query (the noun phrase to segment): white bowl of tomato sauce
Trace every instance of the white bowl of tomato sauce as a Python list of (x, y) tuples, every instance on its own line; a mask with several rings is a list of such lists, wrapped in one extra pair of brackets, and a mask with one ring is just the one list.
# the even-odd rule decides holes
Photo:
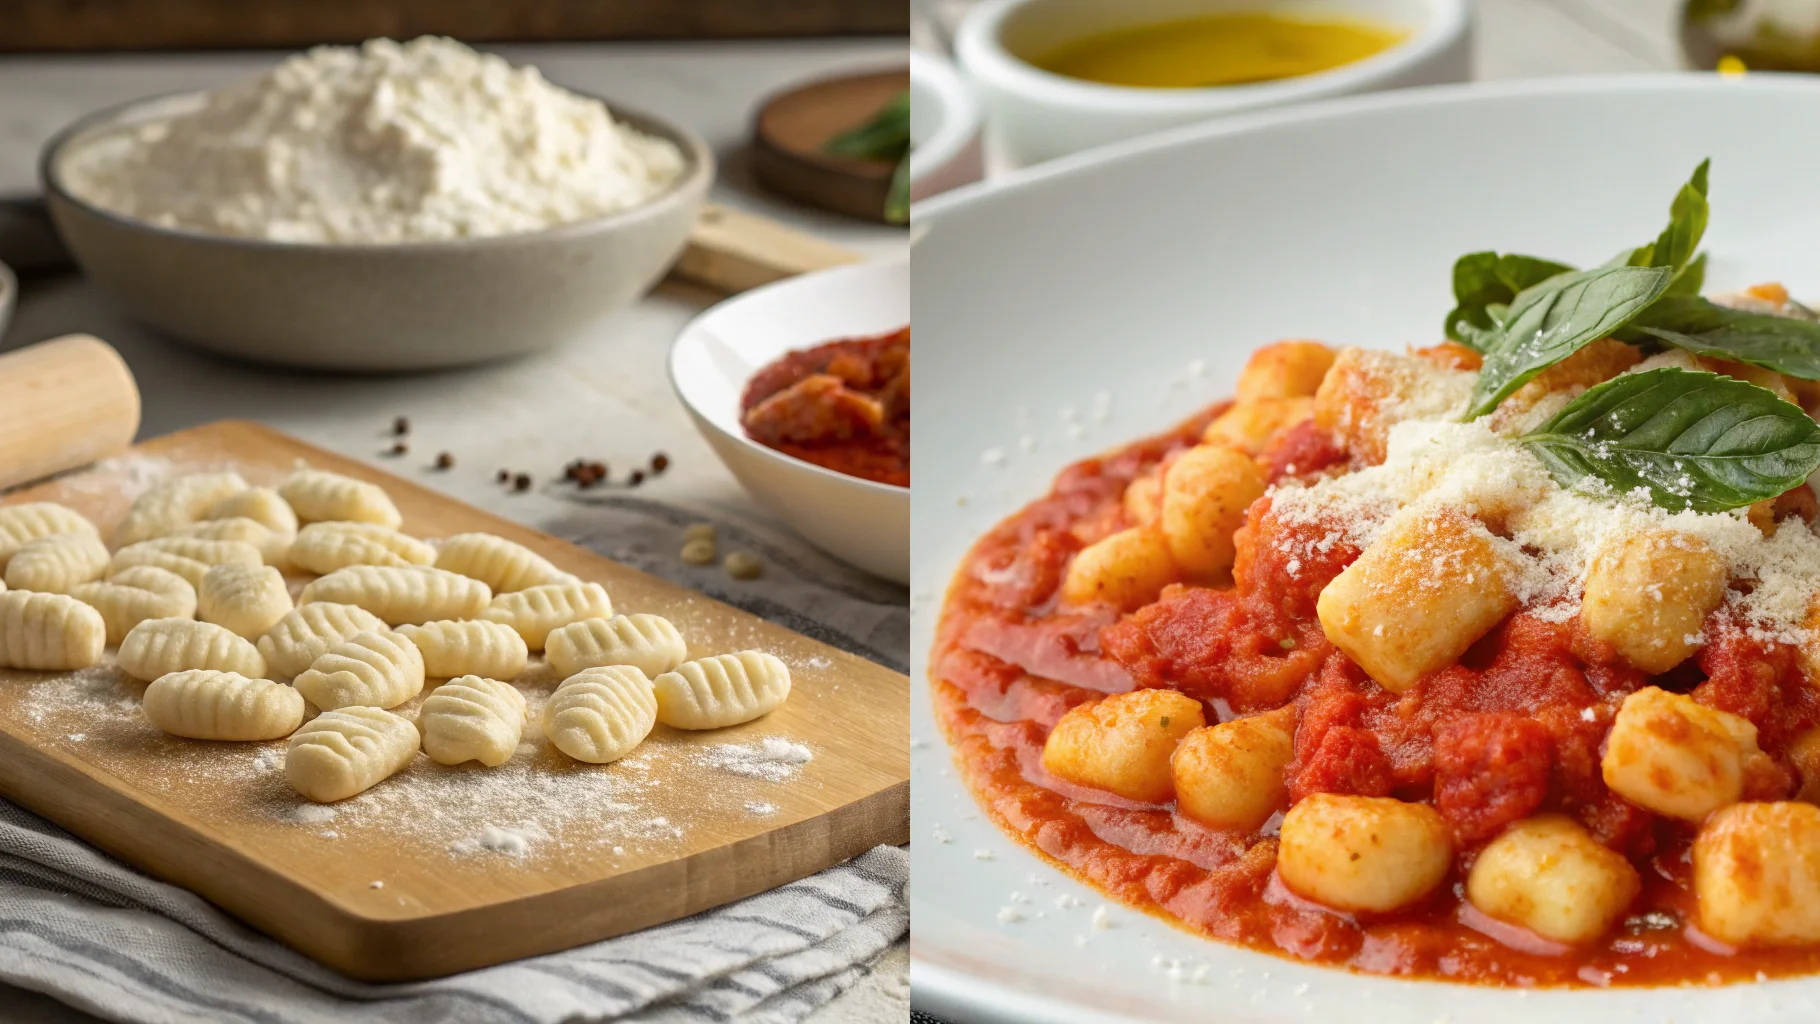
[(748, 493), (808, 541), (837, 558), (867, 572), (903, 584), (909, 580), (909, 435), (908, 326), (910, 314), (910, 269), (901, 258), (825, 270), (761, 287), (716, 305), (689, 322), (673, 346), (669, 366), (672, 384), (703, 436)]

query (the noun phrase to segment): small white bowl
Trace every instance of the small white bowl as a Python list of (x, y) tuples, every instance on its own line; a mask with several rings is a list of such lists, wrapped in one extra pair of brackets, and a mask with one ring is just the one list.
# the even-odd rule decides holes
[[(962, 67), (977, 87), (995, 159), (1019, 168), (1100, 145), (1224, 115), (1316, 99), (1402, 87), (1459, 82), (1470, 77), (1470, 15), (1466, 0), (1128, 0), (1115, 4), (1092, 0), (989, 0), (971, 11), (958, 29), (955, 48)], [(1035, 66), (1027, 59), (1099, 32), (1224, 12), (1261, 11), (1293, 16), (1350, 18), (1407, 30), (1406, 40), (1369, 58), (1319, 73), (1263, 83), (1195, 89), (1150, 89), (1103, 85), (1058, 75)]]
[(984, 172), (981, 138), (981, 111), (968, 86), (953, 66), (941, 57), (912, 50), (910, 54), (911, 127), (910, 192), (913, 202), (979, 180)]
[(895, 330), (910, 322), (910, 268), (907, 260), (899, 259), (834, 268), (788, 279), (732, 297), (697, 316), (682, 330), (668, 360), (671, 382), (700, 432), (738, 481), (759, 502), (817, 547), (863, 570), (898, 583), (908, 583), (910, 490), (837, 473), (766, 447), (746, 437), (741, 421), (741, 394), (758, 369), (791, 351), (842, 338), (875, 335)]

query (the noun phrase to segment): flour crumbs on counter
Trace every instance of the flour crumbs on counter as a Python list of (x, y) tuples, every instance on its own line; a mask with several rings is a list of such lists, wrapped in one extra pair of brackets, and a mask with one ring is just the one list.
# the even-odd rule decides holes
[(743, 806), (749, 814), (758, 815), (769, 815), (775, 813), (778, 809), (777, 805), (769, 802), (757, 801), (749, 801)]
[(467, 856), (483, 853), (497, 853), (516, 858), (522, 857), (531, 850), (532, 845), (548, 838), (535, 824), (521, 823), (509, 828), (489, 824), (477, 834), (449, 843), (448, 851), (457, 856)]
[(788, 780), (799, 772), (800, 767), (813, 759), (813, 753), (806, 745), (780, 737), (770, 736), (755, 744), (720, 744), (702, 748), (697, 757), (697, 764), (737, 775), (777, 782)]

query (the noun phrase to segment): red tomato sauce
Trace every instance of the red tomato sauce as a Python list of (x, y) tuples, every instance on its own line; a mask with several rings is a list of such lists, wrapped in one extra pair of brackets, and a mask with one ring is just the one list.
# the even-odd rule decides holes
[[(1459, 664), (1432, 674), (1401, 695), (1384, 691), (1325, 639), (1313, 608), (1320, 589), (1360, 554), (1339, 544), (1320, 551), (1313, 534), (1275, 522), (1267, 495), (1249, 509), (1230, 589), (1173, 586), (1155, 603), (1123, 617), (1112, 608), (1063, 608), (1056, 597), (1070, 559), (1085, 545), (1126, 526), (1121, 497), (1128, 482), (1198, 439), (1217, 406), (1170, 432), (1065, 468), (1049, 492), (979, 540), (952, 582), (930, 662), (936, 709), (965, 783), (1000, 828), (1062, 869), (1111, 897), (1209, 937), (1267, 952), (1377, 974), (1419, 976), (1511, 986), (1711, 984), (1820, 970), (1820, 949), (1728, 951), (1692, 932), (1691, 826), (1646, 812), (1609, 792), (1600, 776), (1601, 743), (1625, 694), (1655, 684), (1751, 719), (1776, 763), (1748, 779), (1745, 799), (1786, 799), (1797, 781), (1780, 759), (1793, 737), (1820, 720), (1820, 710), (1788, 647), (1758, 643), (1714, 613), (1703, 652), (1667, 675), (1652, 678), (1628, 667), (1578, 626), (1517, 613), (1474, 646)], [(1422, 905), (1387, 915), (1341, 915), (1295, 896), (1274, 876), (1277, 816), (1257, 834), (1224, 833), (1179, 815), (1172, 806), (1144, 805), (1054, 778), (1042, 768), (1043, 744), (1056, 719), (1076, 704), (1138, 687), (1170, 687), (1204, 701), (1210, 721), (1296, 703), (1299, 715), (1289, 779), (1292, 800), (1316, 792), (1386, 795), (1432, 803), (1453, 829), (1458, 851), (1454, 873)], [(1464, 899), (1464, 874), (1480, 846), (1513, 820), (1548, 810), (1572, 815), (1638, 866), (1644, 888), (1622, 922), (1594, 944), (1570, 949), (1482, 915)], [(1344, 459), (1309, 427), (1292, 431), (1261, 458), (1272, 478), (1317, 472)]]
[(747, 384), (741, 403), (743, 425), (753, 441), (839, 473), (896, 486), (909, 487), (910, 401), (909, 327), (877, 337), (839, 340), (788, 354), (760, 369)]

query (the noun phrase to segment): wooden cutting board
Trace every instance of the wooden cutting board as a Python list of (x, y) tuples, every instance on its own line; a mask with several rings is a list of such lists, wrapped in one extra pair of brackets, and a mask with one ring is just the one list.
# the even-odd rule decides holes
[[(145, 723), (137, 707), (143, 688), (104, 664), (79, 673), (0, 672), (0, 793), (158, 877), (188, 888), (270, 935), (354, 977), (380, 982), (432, 977), (562, 949), (686, 916), (798, 879), (882, 843), (908, 842), (908, 682), (906, 677), (633, 569), (255, 424), (224, 421), (161, 438), (90, 468), (6, 497), (5, 503), (51, 499), (78, 508), (109, 533), (135, 494), (168, 473), (232, 467), (256, 485), (276, 483), (301, 461), (384, 485), (402, 511), (405, 531), (429, 539), (466, 531), (489, 531), (530, 546), (569, 572), (605, 585), (618, 612), (653, 612), (670, 618), (689, 641), (691, 657), (757, 647), (775, 653), (792, 668), (793, 692), (785, 706), (751, 724), (694, 734), (660, 726), (629, 759), (606, 766), (580, 765), (555, 752), (527, 725), (528, 746), (500, 768), (442, 767), (425, 757), (360, 797), (324, 807), (302, 800), (285, 784), (282, 744), (214, 744), (168, 738)], [(518, 682), (535, 710), (554, 683), (539, 660)], [(768, 739), (781, 758), (760, 756)]]

